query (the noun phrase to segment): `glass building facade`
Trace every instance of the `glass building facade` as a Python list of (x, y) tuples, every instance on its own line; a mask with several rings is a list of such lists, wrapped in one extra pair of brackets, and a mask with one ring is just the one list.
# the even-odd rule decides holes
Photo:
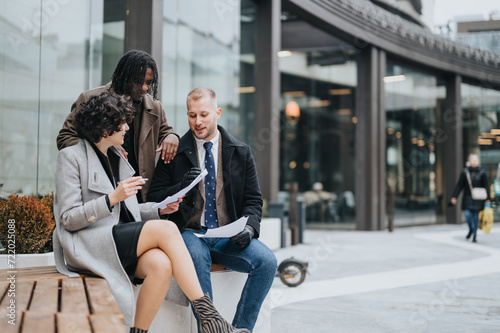
[[(0, 94), (0, 196), (6, 197), (14, 193), (44, 195), (54, 190), (54, 175), (57, 152), (55, 139), (73, 103), (81, 92), (108, 83), (117, 63), (125, 51), (127, 1), (111, 0), (71, 1), (34, 1), (8, 4), (0, 15)], [(236, 137), (249, 142), (252, 136), (253, 100), (253, 43), (242, 43), (242, 32), (247, 35), (246, 40), (251, 36), (255, 17), (255, 8), (251, 1), (236, 2), (230, 7), (221, 9), (206, 1), (179, 1), (165, 0), (163, 6), (163, 47), (161, 63), (161, 100), (170, 124), (182, 135), (188, 128), (185, 112), (185, 96), (195, 86), (210, 86), (217, 92), (219, 105), (225, 114), (219, 123), (229, 128)]]
[[(160, 97), (169, 122), (181, 136), (188, 130), (185, 103), (186, 94), (196, 86), (208, 86), (216, 90), (223, 115), (219, 122), (239, 139), (255, 147), (258, 115), (269, 110), (256, 109), (256, 92), (265, 88), (256, 79), (259, 62), (277, 61), (279, 76), (278, 116), (279, 122), (279, 154), (268, 157), (278, 160), (278, 197), (266, 200), (284, 200), (290, 183), (297, 182), (300, 197), (307, 201), (317, 183), (321, 183), (324, 193), (328, 193), (326, 213), (307, 209), (307, 223), (352, 223), (362, 207), (358, 206), (359, 165), (379, 163), (365, 158), (356, 147), (375, 143), (357, 129), (366, 115), (360, 112), (358, 102), (366, 90), (360, 90), (360, 56), (368, 44), (349, 36), (350, 31), (327, 29), (325, 24), (315, 26), (312, 16), (283, 9), (273, 14), (281, 24), (277, 33), (281, 52), (274, 60), (262, 59), (264, 45), (277, 36), (259, 36), (257, 21), (266, 15), (265, 2), (241, 1), (163, 0), (160, 23), (155, 23), (162, 35), (155, 56), (160, 68)], [(54, 175), (57, 152), (55, 139), (73, 103), (81, 92), (108, 83), (119, 59), (131, 46), (129, 31), (130, 18), (137, 14), (130, 5), (132, 0), (28, 0), (20, 2), (6, 2), (0, 14), (0, 160), (0, 198), (14, 193), (44, 195), (54, 190)], [(378, 146), (383, 150), (383, 176), (373, 180), (387, 190), (387, 196), (375, 200), (394, 202), (394, 220), (401, 222), (438, 223), (445, 213), (446, 194), (444, 152), (447, 126), (444, 115), (451, 106), (448, 85), (452, 73), (432, 69), (417, 62), (394, 57), (387, 50), (387, 57), (382, 57), (379, 64), (384, 70), (377, 74), (382, 86), (379, 93), (381, 122)], [(500, 92), (477, 81), (464, 79), (460, 85), (461, 121), (462, 155), (478, 152), (492, 182), (496, 175), (500, 154)], [(462, 158), (455, 163), (464, 166)]]

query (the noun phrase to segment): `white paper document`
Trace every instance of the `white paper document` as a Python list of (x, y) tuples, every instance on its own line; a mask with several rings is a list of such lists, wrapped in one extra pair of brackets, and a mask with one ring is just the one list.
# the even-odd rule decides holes
[(200, 238), (228, 238), (238, 234), (243, 231), (247, 223), (248, 217), (242, 217), (234, 222), (224, 226), (218, 228), (208, 229), (205, 234), (201, 234), (195, 233), (196, 236)]
[(195, 186), (207, 175), (208, 172), (205, 168), (190, 184), (173, 195), (160, 202), (153, 205), (153, 209), (158, 209), (156, 208), (162, 209), (166, 208), (168, 204), (175, 202), (180, 198), (184, 196)]

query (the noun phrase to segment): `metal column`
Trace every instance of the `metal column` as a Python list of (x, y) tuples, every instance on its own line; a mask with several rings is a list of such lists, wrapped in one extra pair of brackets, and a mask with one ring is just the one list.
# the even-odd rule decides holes
[[(463, 115), (461, 105), (461, 91), (460, 91), (462, 80), (460, 75), (454, 75), (447, 80), (446, 89), (446, 108), (444, 112), (442, 121), (444, 134), (442, 141), (443, 155), (443, 168), (444, 184), (443, 199), (447, 202), (450, 200), (453, 189), (458, 180), (460, 173), (464, 166), (463, 151), (463, 133), (462, 129), (463, 119)], [(446, 213), (446, 223), (455, 224), (461, 223), (460, 203), (456, 205), (451, 207), (447, 206)]]
[(257, 2), (257, 20), (255, 74), (256, 83), (255, 102), (255, 114), (254, 147), (256, 165), (263, 197), (269, 202), (276, 201), (279, 187), (279, 156), (280, 122), (280, 81), (279, 60), (277, 54), (281, 47), (281, 0), (263, 0)]
[(385, 162), (386, 146), (385, 129), (386, 125), (385, 100), (383, 77), (385, 76), (386, 60), (385, 52), (369, 45), (362, 49), (357, 58), (358, 70), (358, 76), (356, 96), (356, 110), (357, 124), (355, 125), (356, 145), (356, 230), (381, 230), (385, 228), (386, 215), (385, 211), (386, 193), (386, 167)]

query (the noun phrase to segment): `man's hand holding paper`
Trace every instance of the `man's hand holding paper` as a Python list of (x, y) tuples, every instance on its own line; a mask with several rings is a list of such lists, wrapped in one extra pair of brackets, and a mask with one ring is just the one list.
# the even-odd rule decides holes
[[(156, 208), (163, 209), (169, 204), (177, 201), (178, 199), (183, 197), (207, 175), (207, 171), (205, 168), (191, 183), (173, 195), (165, 199), (161, 202), (154, 205), (153, 204), (153, 208)], [(193, 169), (196, 169), (194, 168), (193, 168), (185, 175), (185, 179), (187, 174)], [(184, 184), (184, 180), (183, 178), (183, 183), (181, 184)], [(190, 177), (192, 176), (191, 174)]]
[(244, 230), (247, 223), (248, 217), (245, 216), (231, 223), (224, 226), (212, 229), (208, 229), (205, 234), (200, 234), (196, 233), (195, 235), (200, 238), (227, 238), (232, 237), (240, 233)]

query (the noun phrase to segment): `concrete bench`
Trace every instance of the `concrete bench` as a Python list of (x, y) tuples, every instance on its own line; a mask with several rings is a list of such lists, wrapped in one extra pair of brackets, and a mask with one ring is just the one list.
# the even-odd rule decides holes
[[(234, 316), (236, 309), (242, 290), (247, 278), (247, 274), (231, 271), (220, 265), (212, 265), (211, 274), (212, 287), (214, 297), (213, 301), (216, 308), (227, 321), (231, 322)], [(174, 332), (185, 333), (198, 333), (195, 319), (190, 306), (186, 307), (169, 301), (164, 301), (151, 326), (149, 332), (152, 333)], [(262, 220), (261, 227), (261, 234), (259, 239), (273, 251), (281, 248), (281, 219), (277, 218), (267, 218)], [(262, 306), (256, 325), (254, 329), (254, 333), (271, 333), (271, 306), (270, 295), (268, 295)], [(136, 298), (140, 290), (140, 286), (136, 286), (134, 291)]]
[[(233, 319), (242, 290), (247, 278), (247, 274), (235, 272), (217, 264), (213, 264), (211, 271), (212, 286), (215, 306), (221, 315), (230, 323)], [(190, 306), (179, 305), (173, 302), (168, 301), (164, 301), (161, 306), (149, 330), (149, 333), (176, 332), (183, 333), (198, 333), (197, 323)], [(261, 309), (254, 333), (271, 333), (271, 314), (270, 299), (268, 295)], [(134, 291), (136, 299), (140, 290), (140, 286), (135, 286)]]
[(70, 278), (57, 272), (55, 266), (44, 266), (46, 267), (22, 268), (14, 270), (0, 270), (0, 331), (4, 333), (29, 333), (33, 332), (56, 333), (73, 333), (78, 332), (87, 333), (105, 333), (124, 332), (123, 316), (105, 280), (101, 278), (82, 275), (78, 278)]

